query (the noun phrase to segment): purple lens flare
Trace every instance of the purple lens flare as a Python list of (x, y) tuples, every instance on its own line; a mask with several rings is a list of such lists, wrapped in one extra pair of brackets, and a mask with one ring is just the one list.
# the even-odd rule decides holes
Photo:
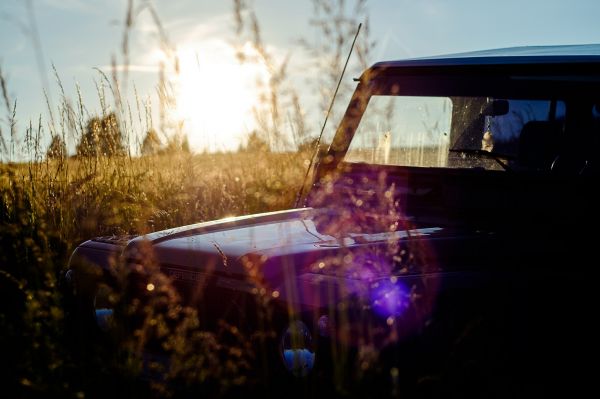
[(379, 316), (387, 319), (391, 317), (394, 318), (402, 315), (410, 306), (410, 289), (404, 284), (396, 278), (392, 277), (393, 278), (379, 280), (371, 285), (371, 291), (370, 296), (372, 308)]

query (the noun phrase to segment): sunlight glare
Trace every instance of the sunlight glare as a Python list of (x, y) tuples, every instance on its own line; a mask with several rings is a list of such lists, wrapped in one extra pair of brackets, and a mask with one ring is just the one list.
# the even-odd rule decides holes
[[(175, 113), (176, 120), (183, 122), (183, 130), (188, 136), (191, 148), (197, 151), (235, 151), (255, 126), (253, 107), (258, 106), (260, 91), (257, 81), (267, 82), (269, 74), (265, 66), (250, 62), (241, 63), (237, 60), (234, 47), (221, 40), (214, 40), (198, 45), (182, 46), (177, 52), (179, 60), (179, 73), (170, 78), (176, 94), (177, 103)], [(251, 45), (245, 45), (243, 51), (251, 51)]]

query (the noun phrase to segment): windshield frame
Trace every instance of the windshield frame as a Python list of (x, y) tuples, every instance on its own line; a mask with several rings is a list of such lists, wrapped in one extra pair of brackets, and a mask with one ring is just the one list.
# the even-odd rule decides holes
[(438, 66), (386, 68), (372, 68), (363, 73), (349, 103), (343, 118), (327, 151), (318, 164), (314, 176), (316, 182), (335, 169), (343, 169), (345, 155), (364, 114), (372, 95), (441, 96), (488, 97), (522, 99), (539, 99), (568, 102), (596, 101), (600, 96), (600, 64), (594, 63), (568, 64), (558, 63), (542, 65), (527, 64)]

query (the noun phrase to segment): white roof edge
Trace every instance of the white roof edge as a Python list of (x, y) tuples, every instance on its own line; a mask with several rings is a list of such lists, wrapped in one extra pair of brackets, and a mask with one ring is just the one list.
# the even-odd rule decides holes
[(572, 62), (600, 62), (600, 44), (581, 44), (577, 45), (535, 46), (525, 46), (482, 50), (478, 51), (449, 54), (426, 57), (377, 62), (373, 67), (414, 66), (457, 65), (468, 65), (483, 64), (487, 65), (498, 64), (533, 63), (538, 63), (559, 62), (563, 61)]

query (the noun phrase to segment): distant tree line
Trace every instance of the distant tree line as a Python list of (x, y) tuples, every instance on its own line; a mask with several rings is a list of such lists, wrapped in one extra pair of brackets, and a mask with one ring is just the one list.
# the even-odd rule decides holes
[(166, 154), (179, 152), (188, 153), (191, 152), (187, 135), (183, 134), (176, 134), (166, 140), (166, 144), (163, 144), (159, 137), (157, 132), (151, 127), (146, 134), (141, 146), (141, 155), (144, 156)]
[[(122, 156), (127, 153), (124, 143), (124, 136), (115, 113), (112, 112), (102, 117), (93, 117), (88, 120), (79, 142), (76, 146), (75, 157), (97, 157), (101, 156), (105, 157)], [(146, 133), (140, 148), (141, 155), (152, 155), (179, 152), (190, 152), (189, 142), (186, 135), (176, 135), (167, 139), (164, 145), (155, 129), (150, 128)], [(58, 134), (54, 134), (46, 152), (47, 159), (58, 159), (67, 157), (67, 147), (64, 138)]]
[[(115, 113), (112, 112), (102, 117), (95, 116), (89, 119), (75, 151), (75, 157), (105, 157), (122, 156), (127, 153), (124, 143), (124, 136)], [(188, 137), (184, 134), (177, 134), (162, 140), (155, 128), (149, 128), (140, 146), (140, 155), (145, 156), (167, 154), (180, 152), (191, 153)], [(270, 152), (271, 150), (268, 142), (255, 130), (249, 134), (246, 143), (238, 148), (238, 152)], [(60, 134), (52, 135), (51, 141), (46, 152), (47, 159), (59, 159), (68, 157), (67, 147), (64, 139)], [(307, 140), (299, 146), (299, 151), (305, 151), (314, 146), (314, 140)]]
[(47, 153), (47, 159), (56, 159), (65, 158), (67, 155), (67, 150), (65, 142), (61, 136), (57, 134), (52, 136), (51, 142), (48, 148)]
[(110, 113), (103, 117), (93, 117), (89, 120), (79, 143), (76, 148), (76, 154), (81, 157), (100, 156), (116, 156), (125, 154), (125, 148), (123, 143), (121, 130), (115, 113)]

